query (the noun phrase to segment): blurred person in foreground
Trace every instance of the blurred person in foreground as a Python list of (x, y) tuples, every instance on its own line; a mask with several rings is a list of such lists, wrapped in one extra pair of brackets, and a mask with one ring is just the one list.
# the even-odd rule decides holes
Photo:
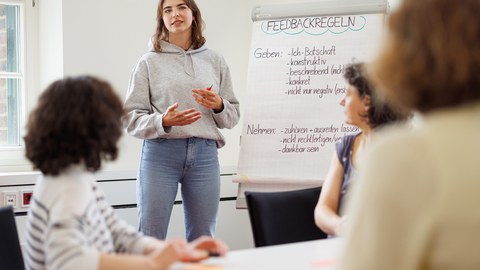
[(419, 111), (422, 115), (422, 121), (412, 129), (398, 128), (386, 133), (371, 146), (360, 166), (357, 183), (362, 183), (354, 187), (353, 196), (348, 206), (349, 219), (340, 269), (457, 269), (480, 269), (480, 232), (480, 212), (475, 209), (480, 203), (480, 166), (478, 160), (480, 149), (480, 75), (480, 0), (453, 1), (449, 0), (404, 0), (398, 9), (391, 14), (388, 21), (388, 37), (378, 58), (372, 66), (372, 79), (390, 100), (403, 107)]

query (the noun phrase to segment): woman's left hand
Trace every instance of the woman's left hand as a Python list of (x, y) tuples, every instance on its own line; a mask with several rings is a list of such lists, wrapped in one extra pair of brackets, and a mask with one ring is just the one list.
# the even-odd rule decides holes
[[(207, 236), (202, 236), (190, 243), (188, 245), (190, 249), (198, 252), (199, 251), (206, 251), (208, 255), (209, 254), (216, 254), (213, 256), (223, 256), (228, 252), (228, 248), (226, 244), (220, 240)], [(194, 258), (190, 258), (187, 256), (185, 256), (181, 259), (184, 261), (194, 261), (199, 259)]]
[(221, 241), (208, 236), (203, 236), (198, 238), (192, 242), (188, 243), (183, 239), (172, 239), (165, 241), (156, 241), (152, 242), (149, 246), (144, 249), (144, 254), (150, 256), (155, 256), (161, 253), (165, 249), (169, 246), (174, 247), (174, 252), (180, 261), (187, 262), (197, 262), (206, 259), (213, 254), (216, 254), (213, 256), (223, 256), (227, 253), (228, 249), (227, 245)]
[(208, 89), (192, 89), (192, 93), (197, 103), (209, 109), (213, 110), (217, 113), (222, 111), (224, 106), (223, 105), (223, 99), (216, 93), (207, 88)]

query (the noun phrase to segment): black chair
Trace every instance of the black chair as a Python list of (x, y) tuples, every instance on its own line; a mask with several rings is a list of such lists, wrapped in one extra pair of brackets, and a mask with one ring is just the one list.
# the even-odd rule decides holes
[(23, 258), (16, 226), (13, 208), (10, 206), (5, 207), (1, 207), (0, 210), (0, 269), (17, 270), (21, 270), (25, 269), (24, 264)]
[(318, 200), (321, 191), (321, 187), (298, 190), (278, 192), (252, 192), (246, 191), (245, 195), (252, 228), (255, 246), (258, 247), (289, 243), (319, 239), (323, 239), (328, 236), (316, 226), (314, 219), (314, 210)]

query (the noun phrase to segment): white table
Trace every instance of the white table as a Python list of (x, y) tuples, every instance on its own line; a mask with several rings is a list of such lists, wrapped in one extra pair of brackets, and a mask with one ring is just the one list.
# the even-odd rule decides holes
[(170, 270), (271, 270), (331, 270), (336, 268), (337, 258), (341, 249), (342, 241), (338, 238), (333, 239), (317, 240), (297, 243), (258, 248), (233, 251), (229, 252), (226, 257), (215, 258), (211, 258), (200, 263), (190, 264), (177, 263), (172, 266)]

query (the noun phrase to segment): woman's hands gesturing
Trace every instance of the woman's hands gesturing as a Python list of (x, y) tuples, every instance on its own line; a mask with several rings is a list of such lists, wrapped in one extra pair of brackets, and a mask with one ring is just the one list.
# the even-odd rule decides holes
[(162, 121), (164, 127), (177, 126), (183, 126), (191, 124), (195, 122), (201, 118), (201, 112), (193, 108), (185, 110), (179, 111), (177, 110), (179, 106), (178, 102), (177, 102), (170, 106), (169, 106), (163, 115)]
[(208, 89), (193, 89), (192, 92), (196, 102), (201, 105), (209, 109), (213, 109), (215, 113), (220, 113), (223, 109), (223, 101), (221, 97), (216, 93), (212, 91), (211, 92), (211, 88), (206, 88)]

